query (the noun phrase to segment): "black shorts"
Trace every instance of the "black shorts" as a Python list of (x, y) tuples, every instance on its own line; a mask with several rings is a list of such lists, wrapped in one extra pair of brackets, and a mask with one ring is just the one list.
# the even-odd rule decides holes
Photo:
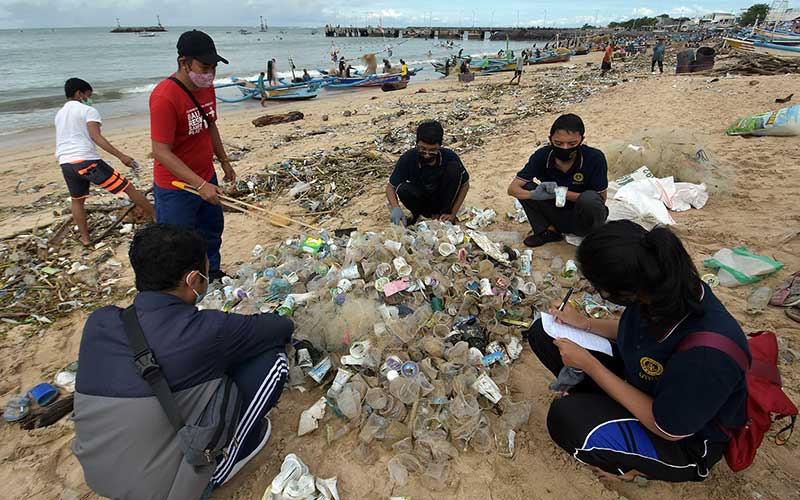
[(611, 63), (606, 61), (603, 61), (601, 64), (601, 69), (606, 70), (611, 70)]
[(113, 194), (118, 194), (125, 190), (131, 183), (112, 167), (103, 161), (104, 160), (90, 160), (61, 164), (62, 173), (66, 182), (70, 195), (74, 199), (83, 199), (89, 196), (90, 183), (105, 189)]
[(515, 70), (515, 76), (521, 76), (523, 72), (522, 70)]

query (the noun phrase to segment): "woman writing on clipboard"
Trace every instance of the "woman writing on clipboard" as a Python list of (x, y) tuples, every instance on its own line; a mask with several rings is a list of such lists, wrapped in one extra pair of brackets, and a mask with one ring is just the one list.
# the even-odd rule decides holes
[(553, 441), (583, 463), (590, 465), (602, 478), (630, 480), (639, 477), (676, 482), (705, 480), (712, 466), (723, 457), (728, 438), (719, 425), (733, 430), (745, 424), (746, 384), (744, 370), (726, 353), (706, 346), (675, 352), (680, 342), (694, 332), (711, 331), (729, 338), (750, 357), (746, 339), (741, 327), (698, 276), (698, 272), (679, 239), (668, 228), (645, 229), (629, 220), (608, 223), (589, 234), (576, 251), (580, 270), (604, 299), (626, 307), (620, 319), (598, 320), (581, 315), (571, 306), (550, 311), (561, 323), (611, 339), (614, 356), (591, 352), (566, 339), (553, 340), (536, 321), (529, 333), (529, 341), (538, 359), (556, 375), (565, 365), (585, 372), (584, 380), (551, 405), (546, 422)]

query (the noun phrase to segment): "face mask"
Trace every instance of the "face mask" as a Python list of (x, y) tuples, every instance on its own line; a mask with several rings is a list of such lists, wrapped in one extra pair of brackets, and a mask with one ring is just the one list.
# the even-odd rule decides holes
[(192, 82), (196, 86), (200, 88), (206, 88), (210, 87), (213, 83), (215, 74), (211, 73), (197, 73), (189, 70), (189, 77)]
[(571, 148), (562, 148), (553, 146), (553, 153), (556, 159), (563, 161), (569, 161), (574, 159), (581, 145)]
[(88, 106), (92, 106), (93, 104), (93, 99), (90, 97), (83, 99), (80, 102)]
[(438, 152), (432, 154), (419, 152), (419, 161), (424, 164), (430, 165), (435, 163), (438, 158), (439, 154)]
[[(207, 294), (207, 290), (201, 294), (194, 290), (189, 283), (189, 275), (187, 274), (186, 280), (186, 284), (191, 288), (196, 297), (195, 302), (196, 305), (200, 303), (204, 299)], [(198, 275), (205, 279), (208, 283), (210, 281), (208, 277), (198, 271), (197, 270)]]

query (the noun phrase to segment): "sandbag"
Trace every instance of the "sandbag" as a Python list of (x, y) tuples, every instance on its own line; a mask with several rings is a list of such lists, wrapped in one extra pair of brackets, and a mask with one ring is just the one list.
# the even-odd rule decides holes
[(795, 105), (775, 111), (750, 116), (739, 120), (729, 127), (726, 131), (727, 135), (775, 136), (795, 136), (800, 135), (800, 105)]

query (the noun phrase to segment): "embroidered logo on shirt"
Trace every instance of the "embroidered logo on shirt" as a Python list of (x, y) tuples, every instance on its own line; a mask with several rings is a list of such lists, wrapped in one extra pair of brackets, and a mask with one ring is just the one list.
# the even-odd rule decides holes
[(640, 365), (643, 371), (648, 375), (652, 377), (656, 377), (660, 376), (663, 372), (663, 367), (660, 363), (653, 359), (649, 357), (644, 357), (640, 359)]
[(582, 183), (584, 180), (584, 174), (579, 172), (576, 172), (573, 177), (573, 181), (576, 183)]

